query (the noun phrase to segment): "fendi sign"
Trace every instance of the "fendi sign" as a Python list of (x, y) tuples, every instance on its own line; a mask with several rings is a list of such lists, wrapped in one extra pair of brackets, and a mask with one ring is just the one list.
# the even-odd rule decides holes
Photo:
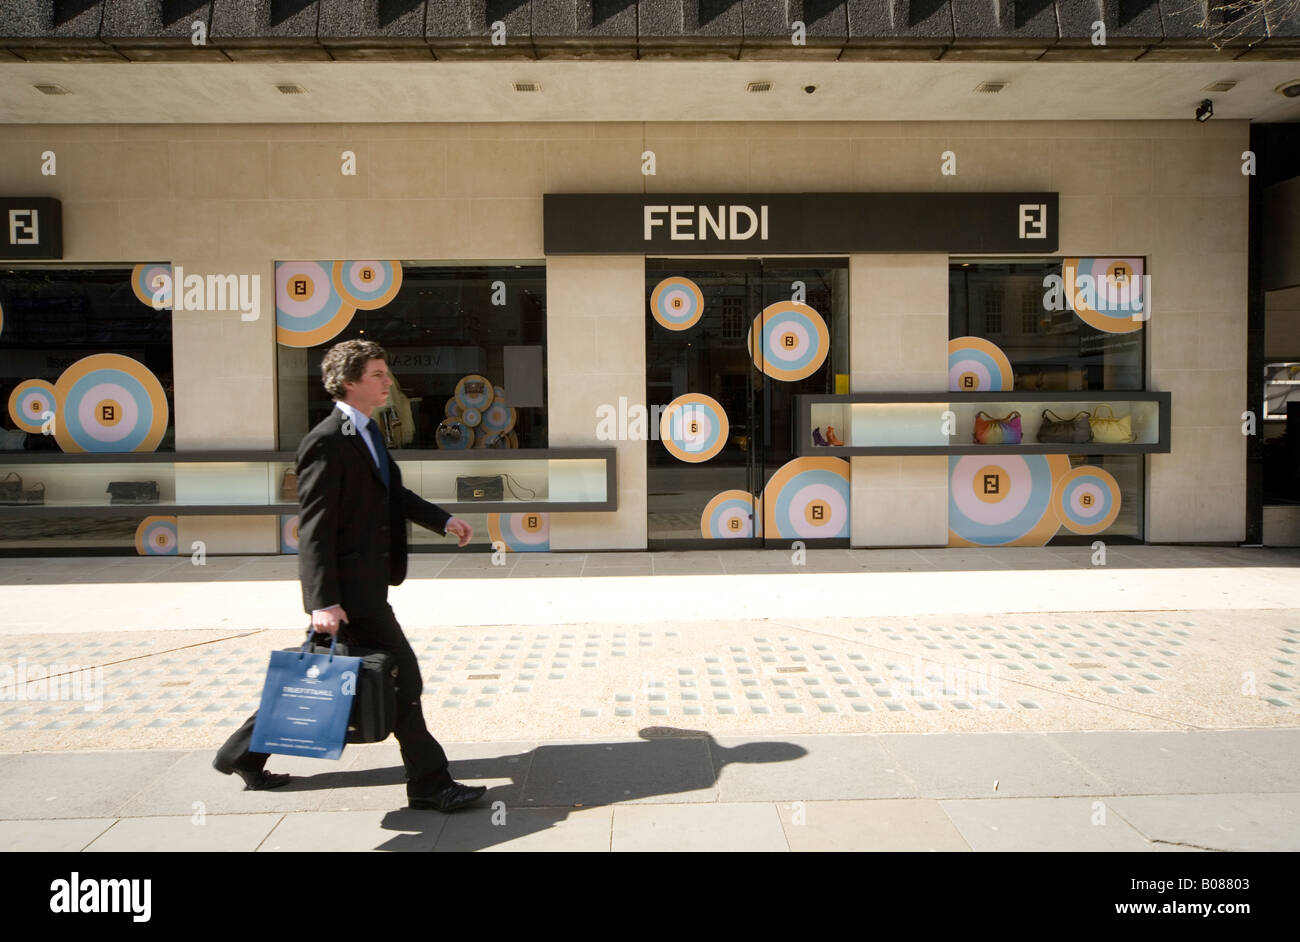
[(984, 253), (1052, 253), (1058, 249), (1057, 193), (1026, 192), (1022, 193), (841, 193), (745, 194), (549, 194), (544, 196), (544, 250), (547, 255), (594, 254), (840, 254), (873, 252)]
[(31, 259), (62, 259), (61, 206), (59, 200), (48, 198), (0, 198), (0, 223), (4, 228), (3, 237), (0, 237), (0, 259), (26, 260)]

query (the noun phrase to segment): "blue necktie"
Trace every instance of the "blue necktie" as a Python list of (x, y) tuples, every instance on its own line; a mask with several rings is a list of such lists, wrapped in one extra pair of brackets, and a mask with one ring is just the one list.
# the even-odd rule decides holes
[(366, 424), (366, 433), (374, 447), (377, 458), (377, 464), (380, 475), (385, 487), (389, 487), (390, 479), (386, 449), (382, 436), (379, 431), (377, 423), (373, 419)]

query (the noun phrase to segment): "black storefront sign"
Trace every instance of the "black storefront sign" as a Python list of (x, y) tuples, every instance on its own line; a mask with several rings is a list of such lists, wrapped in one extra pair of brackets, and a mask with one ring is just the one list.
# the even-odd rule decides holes
[(782, 255), (917, 252), (953, 254), (1017, 253), (1050, 254), (1058, 248), (1058, 194), (1026, 191), (1021, 193), (797, 193), (775, 194), (548, 194), (544, 196), (544, 250), (546, 255), (653, 254), (677, 255), (712, 254)]
[(0, 197), (0, 223), (3, 227), (3, 233), (0, 237), (0, 259), (9, 260), (61, 259), (63, 255), (61, 221), (61, 202), (51, 198), (12, 198)]

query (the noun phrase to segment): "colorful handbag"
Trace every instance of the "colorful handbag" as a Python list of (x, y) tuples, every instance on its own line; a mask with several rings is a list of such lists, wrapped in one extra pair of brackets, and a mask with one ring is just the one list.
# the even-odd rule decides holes
[(1037, 434), (1037, 441), (1042, 443), (1080, 444), (1089, 442), (1093, 438), (1089, 421), (1091, 415), (1087, 412), (1080, 412), (1068, 419), (1062, 419), (1049, 409), (1042, 412), (1042, 421)]
[[(1132, 423), (1131, 416), (1115, 417), (1112, 407), (1107, 404), (1096, 405), (1093, 415), (1089, 420), (1093, 441), (1103, 443), (1129, 443), (1135, 441), (1135, 436), (1132, 430)], [(1108, 414), (1101, 415), (1104, 408)]]
[(283, 474), (281, 483), (280, 494), (280, 502), (285, 503), (292, 503), (298, 500), (298, 485), (296, 473), (295, 469), (286, 469)]
[(995, 418), (980, 410), (975, 417), (974, 432), (975, 441), (980, 444), (997, 445), (1019, 444), (1022, 438), (1021, 417), (1017, 410), (1002, 418)]

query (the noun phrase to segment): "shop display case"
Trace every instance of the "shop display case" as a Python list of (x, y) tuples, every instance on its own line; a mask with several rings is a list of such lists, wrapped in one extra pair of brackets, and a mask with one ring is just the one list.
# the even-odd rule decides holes
[[(297, 510), (292, 452), (251, 451), (126, 454), (62, 454), (43, 452), (0, 454), (0, 519), (52, 517), (71, 514), (81, 517), (119, 517), (125, 514), (230, 515), (296, 514)], [(570, 449), (531, 449), (448, 451), (393, 451), (406, 487), (452, 513), (613, 511), (617, 509), (616, 452), (614, 448)], [(474, 479), (468, 486), (457, 479)]]
[[(1102, 392), (1090, 391), (1042, 392), (1011, 391), (1007, 392), (875, 393), (840, 395), (805, 394), (796, 397), (798, 454), (805, 456), (901, 455), (1006, 453), (1087, 455), (1162, 453), (1170, 452), (1170, 394), (1166, 392)], [(987, 445), (976, 440), (976, 419), (979, 412), (998, 420), (1018, 412), (1021, 436), (1018, 444), (992, 438)], [(1089, 416), (1080, 420), (1088, 435), (1087, 441), (1040, 441), (1045, 415), (1049, 411), (1065, 422), (1083, 412)]]

